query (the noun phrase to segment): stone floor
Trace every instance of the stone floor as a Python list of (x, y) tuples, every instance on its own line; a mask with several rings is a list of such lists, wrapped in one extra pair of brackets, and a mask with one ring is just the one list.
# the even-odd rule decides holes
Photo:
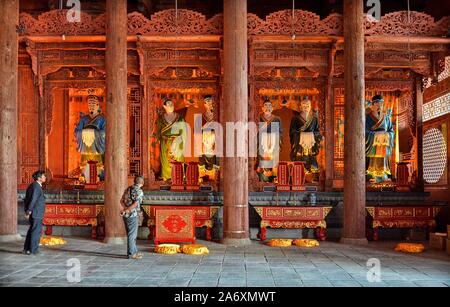
[[(57, 247), (41, 248), (42, 254), (37, 256), (26, 256), (21, 254), (22, 243), (0, 244), (0, 285), (4, 287), (9, 286), (96, 286), (203, 287), (228, 286), (239, 287), (296, 287), (309, 286), (330, 287), (334, 286), (343, 287), (435, 286), (450, 287), (450, 257), (443, 252), (428, 249), (422, 254), (408, 255), (392, 251), (396, 242), (381, 242), (371, 243), (366, 247), (357, 247), (331, 242), (323, 242), (319, 248), (301, 248), (297, 247), (281, 248), (268, 247), (255, 240), (246, 248), (227, 247), (218, 243), (198, 241), (209, 246), (210, 254), (206, 256), (176, 255), (163, 255), (152, 253), (152, 247), (147, 240), (139, 242), (140, 249), (145, 254), (142, 260), (125, 260), (125, 246), (110, 246), (92, 240), (76, 238), (65, 238), (68, 244)], [(381, 265), (381, 281), (373, 283), (367, 280), (367, 273), (370, 268), (367, 264), (369, 258), (378, 258)], [(67, 275), (74, 276), (72, 272), (73, 259), (78, 259), (80, 264), (81, 282), (68, 283)]]

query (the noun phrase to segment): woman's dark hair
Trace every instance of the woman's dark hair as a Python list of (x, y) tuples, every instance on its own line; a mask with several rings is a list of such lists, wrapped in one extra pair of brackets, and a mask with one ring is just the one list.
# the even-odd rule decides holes
[(46, 173), (43, 171), (39, 170), (35, 172), (34, 172), (32, 176), (33, 180), (36, 181), (44, 175)]
[(168, 105), (166, 104), (170, 101), (171, 102), (173, 101), (169, 98), (165, 98), (163, 101), (163, 105)]

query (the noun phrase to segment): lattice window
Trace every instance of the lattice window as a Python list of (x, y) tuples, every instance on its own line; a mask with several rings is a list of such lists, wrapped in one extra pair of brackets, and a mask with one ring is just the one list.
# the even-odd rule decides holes
[(441, 179), (445, 171), (447, 162), (447, 146), (445, 137), (439, 129), (435, 128), (431, 128), (425, 132), (423, 139), (423, 174), (425, 182), (429, 184), (433, 184), (438, 183)]
[(337, 179), (342, 179), (344, 174), (344, 161), (334, 161), (334, 178)]
[(423, 121), (427, 121), (450, 113), (450, 93), (448, 93), (427, 103), (423, 105)]
[(334, 155), (335, 159), (343, 159), (344, 157), (344, 108), (342, 107), (335, 107), (334, 118), (334, 125), (335, 129), (334, 138)]
[(343, 178), (344, 164), (343, 160), (344, 158), (344, 88), (335, 88), (334, 93), (334, 149), (333, 176), (335, 179), (339, 179)]
[(439, 74), (438, 78), (438, 82), (440, 82), (449, 77), (450, 77), (450, 56), (445, 58), (445, 67), (441, 74)]
[[(438, 82), (440, 82), (444, 80), (449, 77), (450, 77), (450, 56), (449, 56), (445, 58), (444, 64), (444, 68), (442, 72), (438, 75)], [(425, 88), (428, 88), (432, 86), (432, 79), (430, 78), (424, 78), (423, 82)]]
[(142, 118), (141, 89), (138, 87), (128, 88), (128, 107), (129, 129), (129, 149), (128, 153), (129, 157), (129, 176), (134, 177), (135, 175), (142, 174)]

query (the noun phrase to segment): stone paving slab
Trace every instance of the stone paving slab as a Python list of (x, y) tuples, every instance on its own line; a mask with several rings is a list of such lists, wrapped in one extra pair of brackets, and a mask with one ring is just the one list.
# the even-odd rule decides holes
[[(331, 242), (322, 242), (319, 248), (272, 248), (253, 240), (251, 245), (244, 248), (229, 247), (213, 242), (199, 242), (209, 247), (211, 254), (203, 256), (178, 255), (161, 255), (153, 253), (153, 246), (147, 241), (140, 241), (138, 245), (145, 257), (140, 260), (125, 259), (126, 246), (106, 245), (97, 241), (75, 238), (65, 238), (68, 243), (62, 247), (41, 248), (42, 254), (38, 256), (27, 256), (20, 253), (23, 243), (9, 243), (0, 245), (0, 287), (53, 287), (57, 286), (78, 287), (213, 287), (376, 287), (450, 287), (450, 257), (443, 252), (428, 250), (421, 254), (413, 255), (398, 253), (393, 250), (396, 242), (372, 242), (368, 246), (358, 247)], [(381, 269), (381, 282), (368, 282), (367, 277), (368, 268), (367, 261), (371, 258), (380, 259)], [(67, 282), (68, 259), (77, 259), (80, 264), (81, 281), (73, 283)]]

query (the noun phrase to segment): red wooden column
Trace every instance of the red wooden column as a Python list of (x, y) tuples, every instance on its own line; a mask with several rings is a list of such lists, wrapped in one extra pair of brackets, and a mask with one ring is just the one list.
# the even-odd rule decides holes
[[(224, 127), (226, 123), (248, 122), (248, 117), (247, 48), (247, 0), (224, 0), (224, 36), (223, 40), (224, 58), (224, 100), (222, 106), (222, 120)], [(224, 157), (223, 166), (223, 213), (224, 219), (223, 244), (242, 245), (249, 244), (248, 189), (248, 157)], [(248, 136), (243, 140), (235, 141), (235, 145), (244, 146), (246, 154), (248, 150)], [(225, 144), (225, 151), (228, 144)]]
[(124, 224), (120, 214), (120, 200), (123, 193), (127, 186), (127, 122), (126, 118), (127, 114), (127, 0), (106, 0), (106, 18), (107, 22), (106, 41), (106, 123), (105, 179), (105, 243), (121, 244), (126, 242)]
[(364, 38), (363, 15), (363, 0), (344, 0), (344, 62), (345, 104), (344, 159), (344, 205), (342, 243), (357, 244), (367, 244), (367, 240), (365, 234), (365, 218), (366, 214), (365, 207), (365, 128), (365, 107), (364, 102), (365, 98), (364, 65)]
[(0, 242), (13, 241), (20, 239), (17, 229), (17, 157), (18, 153), (17, 148), (18, 112), (18, 35), (16, 31), (19, 18), (19, 0), (1, 0), (0, 5), (0, 111), (0, 174), (1, 178), (0, 191)]

